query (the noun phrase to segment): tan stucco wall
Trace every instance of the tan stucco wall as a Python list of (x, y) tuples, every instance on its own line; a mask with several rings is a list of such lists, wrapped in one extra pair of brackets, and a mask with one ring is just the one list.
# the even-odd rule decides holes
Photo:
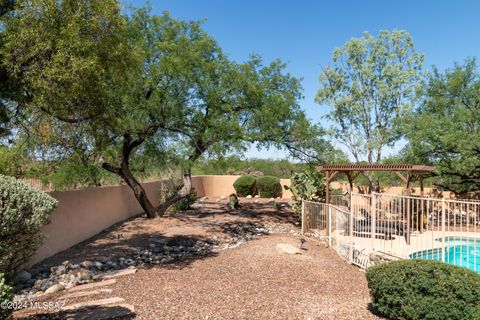
[[(91, 188), (61, 192), (53, 192), (49, 194), (58, 200), (59, 206), (56, 211), (52, 214), (50, 224), (44, 227), (43, 231), (47, 238), (43, 245), (37, 251), (29, 263), (35, 263), (66, 249), (100, 232), (110, 226), (142, 212), (142, 210), (132, 193), (131, 189), (127, 186), (112, 186), (97, 188)], [(165, 182), (164, 181), (153, 182), (145, 183), (144, 186), (153, 203), (158, 205), (159, 199), (159, 190)]]
[[(95, 235), (114, 224), (125, 220), (143, 211), (127, 185), (96, 188), (91, 188), (61, 192), (51, 192), (50, 194), (59, 201), (59, 208), (52, 214), (50, 224), (44, 227), (43, 231), (46, 236), (46, 241), (36, 252), (29, 264), (33, 264), (53, 255), (89, 238)], [(208, 197), (227, 196), (234, 192), (233, 183), (239, 176), (193, 176), (191, 182), (199, 197), (210, 196)], [(168, 181), (157, 181), (143, 184), (154, 206), (159, 204), (160, 191), (167, 184), (172, 184)], [(291, 192), (283, 190), (283, 198), (291, 198)], [(280, 183), (290, 185), (289, 179), (282, 179)]]

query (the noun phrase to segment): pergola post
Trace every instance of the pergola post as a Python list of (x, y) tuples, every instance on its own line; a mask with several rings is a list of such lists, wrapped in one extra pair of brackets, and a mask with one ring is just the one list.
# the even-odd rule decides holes
[(325, 200), (326, 204), (330, 204), (330, 171), (326, 171), (325, 173), (326, 177), (326, 189)]
[(331, 199), (330, 192), (330, 183), (333, 178), (339, 173), (339, 171), (335, 171), (331, 172), (332, 171), (327, 171), (325, 172), (326, 176), (326, 194), (325, 199), (327, 204), (330, 204), (330, 197)]

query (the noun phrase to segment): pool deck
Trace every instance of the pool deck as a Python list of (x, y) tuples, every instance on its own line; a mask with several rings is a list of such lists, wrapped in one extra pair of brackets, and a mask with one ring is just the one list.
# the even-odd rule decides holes
[(411, 234), (409, 246), (406, 242), (405, 236), (394, 236), (394, 238), (390, 240), (379, 238), (357, 237), (350, 238), (349, 236), (344, 236), (342, 230), (336, 230), (331, 235), (338, 240), (337, 241), (346, 245), (353, 241), (353, 246), (364, 253), (369, 254), (374, 251), (381, 251), (402, 258), (408, 258), (410, 254), (420, 251), (439, 249), (443, 248), (443, 241), (438, 241), (439, 238), (450, 237), (460, 238), (464, 237), (480, 239), (480, 232), (438, 231), (425, 231), (422, 233), (415, 232)]

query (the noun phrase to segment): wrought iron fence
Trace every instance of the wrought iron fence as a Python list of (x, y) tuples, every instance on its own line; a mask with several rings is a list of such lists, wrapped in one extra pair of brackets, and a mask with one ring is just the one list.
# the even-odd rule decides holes
[(370, 261), (369, 256), (374, 252), (382, 252), (404, 259), (425, 259), (441, 261), (468, 268), (480, 273), (480, 202), (465, 200), (450, 200), (426, 197), (408, 196), (375, 193), (373, 194), (352, 194), (348, 206), (340, 206), (336, 204), (329, 204), (304, 201), (302, 216), (302, 230), (306, 233), (313, 231), (317, 234), (323, 235), (337, 252), (345, 259), (362, 267), (368, 267)]

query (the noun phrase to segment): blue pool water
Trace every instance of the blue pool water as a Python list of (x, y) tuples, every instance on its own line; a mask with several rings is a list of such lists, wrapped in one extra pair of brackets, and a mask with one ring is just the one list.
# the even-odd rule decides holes
[[(480, 238), (452, 237), (445, 237), (445, 262), (451, 264), (469, 269), (478, 273), (480, 273)], [(408, 256), (412, 259), (421, 259), (438, 261), (442, 261), (442, 249), (434, 249), (432, 250), (428, 250), (416, 252)], [(435, 240), (442, 242), (442, 237)]]

